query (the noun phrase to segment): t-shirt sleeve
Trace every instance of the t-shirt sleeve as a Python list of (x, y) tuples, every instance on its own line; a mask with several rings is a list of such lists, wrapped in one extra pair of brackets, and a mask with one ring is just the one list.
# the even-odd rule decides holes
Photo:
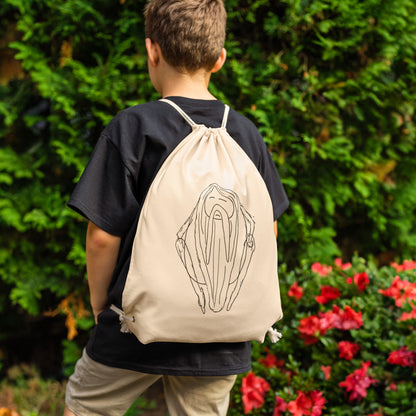
[(262, 155), (260, 167), (260, 172), (265, 182), (269, 192), (272, 202), (273, 208), (274, 220), (276, 220), (285, 212), (289, 205), (289, 200), (280, 179), (280, 177), (274, 162), (271, 155), (263, 141), (262, 151)]
[(124, 164), (119, 150), (104, 132), (100, 138), (83, 173), (68, 202), (68, 206), (76, 211), (105, 231), (113, 235), (121, 237), (125, 234), (136, 217), (139, 206), (134, 194), (135, 182), (131, 173)]

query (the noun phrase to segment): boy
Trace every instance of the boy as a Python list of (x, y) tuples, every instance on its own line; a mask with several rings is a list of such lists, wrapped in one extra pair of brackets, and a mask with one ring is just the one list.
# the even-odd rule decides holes
[[(97, 415), (122, 416), (138, 396), (159, 378), (163, 379), (166, 400), (170, 415), (226, 415), (230, 391), (237, 375), (250, 370), (250, 342), (205, 344), (161, 343), (141, 344), (133, 334), (121, 333), (119, 319), (116, 313), (109, 309), (110, 304), (120, 305), (122, 293), (128, 271), (133, 241), (142, 204), (153, 178), (167, 156), (191, 132), (191, 127), (171, 106), (158, 101), (132, 107), (119, 113), (104, 130), (68, 205), (89, 219), (86, 246), (87, 270), (92, 308), (96, 322), (91, 338), (68, 383), (64, 416), (78, 416)], [(224, 48), (226, 14), (222, 0), (151, 0), (145, 10), (146, 47), (149, 73), (152, 83), (161, 96), (168, 98), (186, 112), (195, 122), (212, 127), (220, 127), (225, 106), (208, 92), (210, 74), (218, 71), (225, 62), (226, 52)], [(264, 180), (271, 196), (275, 221), (288, 205), (288, 201), (271, 158), (257, 129), (246, 118), (231, 109), (226, 128), (255, 164)]]

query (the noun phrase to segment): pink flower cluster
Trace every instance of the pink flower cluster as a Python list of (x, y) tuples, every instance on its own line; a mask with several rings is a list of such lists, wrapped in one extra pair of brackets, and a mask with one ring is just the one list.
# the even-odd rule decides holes
[(362, 312), (357, 312), (347, 305), (343, 310), (334, 304), (332, 311), (326, 312), (320, 312), (318, 316), (314, 315), (306, 317), (300, 320), (300, 323), (298, 329), (306, 345), (310, 345), (318, 341), (319, 337), (324, 335), (328, 330), (334, 328), (342, 330), (358, 329), (363, 326), (362, 316)]
[(416, 320), (416, 309), (413, 304), (411, 312), (403, 312), (401, 316), (398, 320), (399, 321)]
[[(353, 283), (356, 285), (360, 292), (364, 291), (369, 283), (368, 273), (364, 272), (360, 272), (362, 273), (357, 273), (352, 276), (354, 277), (347, 277), (346, 281), (350, 284)], [(331, 273), (333, 269), (332, 266), (326, 265), (317, 262), (312, 265), (311, 270), (319, 275), (324, 277)], [(347, 270), (352, 267), (351, 263), (342, 263), (342, 260), (339, 258), (335, 260), (335, 266), (342, 271)]]
[[(378, 292), (385, 296), (390, 297), (395, 300), (395, 305), (400, 308), (407, 304), (411, 305), (411, 312), (403, 312), (398, 321), (416, 320), (416, 307), (415, 303), (416, 299), (416, 283), (412, 283), (407, 280), (402, 280), (400, 276), (396, 276), (389, 288), (382, 290), (381, 288)], [(397, 350), (390, 353), (388, 359), (387, 358), (388, 363), (405, 367), (412, 367), (416, 372), (416, 352), (409, 350), (405, 345)], [(395, 263), (390, 264), (395, 268), (398, 273), (405, 271), (416, 269), (416, 261), (405, 260), (402, 265)]]
[(406, 260), (400, 265), (396, 263), (391, 263), (391, 266), (396, 269), (397, 272), (400, 273), (402, 271), (412, 270), (416, 268), (416, 261), (408, 260)]
[(355, 370), (352, 374), (348, 375), (344, 381), (339, 383), (339, 386), (345, 388), (349, 395), (348, 400), (352, 401), (361, 399), (367, 396), (367, 388), (378, 381), (378, 380), (372, 378), (367, 375), (367, 371), (370, 366), (370, 362), (363, 362), (361, 368)]
[(294, 283), (293, 283), (289, 289), (288, 294), (288, 296), (295, 298), (296, 301), (299, 301), (303, 296), (304, 292), (302, 287), (298, 286), (298, 283), (296, 282)]
[(327, 265), (324, 265), (320, 263), (317, 262), (312, 265), (311, 270), (316, 273), (322, 276), (326, 276), (327, 275), (332, 271), (332, 267)]
[(262, 407), (266, 393), (270, 390), (270, 386), (268, 382), (262, 378), (257, 376), (253, 372), (249, 372), (247, 376), (243, 378), (241, 390), (244, 409), (245, 414), (249, 413), (253, 408), (258, 408)]
[(403, 312), (398, 321), (416, 320), (416, 307), (415, 303), (416, 299), (416, 283), (412, 283), (406, 280), (402, 280), (400, 276), (396, 276), (392, 283), (390, 287), (384, 290), (380, 289), (379, 292), (385, 296), (393, 298), (397, 307), (402, 307), (406, 304), (410, 304), (411, 308), (411, 312)]
[(323, 304), (325, 304), (340, 297), (340, 292), (338, 288), (333, 287), (325, 285), (321, 287), (321, 291), (320, 295), (316, 296), (315, 299), (318, 303)]
[(334, 262), (337, 267), (342, 270), (346, 270), (352, 267), (352, 265), (349, 261), (348, 263), (343, 263), (341, 258), (336, 258)]
[(259, 359), (260, 364), (261, 364), (267, 368), (282, 368), (284, 365), (284, 361), (277, 358), (276, 355), (269, 353), (268, 349), (266, 348), (267, 356)]
[(390, 287), (384, 290), (380, 289), (379, 292), (385, 296), (393, 298), (397, 307), (402, 307), (405, 302), (412, 300), (416, 301), (416, 283), (410, 283), (409, 281), (400, 279), (400, 276), (396, 276), (392, 283)]
[(339, 357), (348, 360), (352, 360), (352, 359), (359, 350), (360, 348), (358, 344), (347, 341), (341, 341), (338, 343)]
[[(341, 294), (339, 289), (328, 285), (324, 285), (320, 287), (321, 292), (320, 295), (316, 296), (315, 299), (319, 304), (325, 304), (340, 297)], [(365, 290), (369, 283), (368, 273), (363, 272), (354, 274), (353, 277), (347, 277), (346, 281), (350, 284), (354, 283), (360, 292)], [(332, 266), (327, 265), (316, 262), (312, 265), (311, 270), (319, 275), (324, 277), (331, 273), (333, 269)], [(298, 282), (294, 282), (288, 290), (288, 296), (294, 298), (297, 302), (303, 297), (304, 293), (303, 287), (299, 286)], [(335, 266), (342, 271), (347, 270), (352, 267), (351, 263), (342, 263), (342, 260), (339, 258), (335, 260)]]
[(353, 278), (349, 277), (348, 279), (347, 277), (347, 283), (352, 284), (350, 283), (354, 283), (357, 287), (360, 292), (363, 292), (366, 288), (368, 286), (369, 282), (368, 274), (365, 272), (360, 273), (354, 274)]
[(404, 346), (395, 351), (391, 352), (387, 360), (389, 362), (387, 363), (398, 365), (405, 367), (412, 367), (416, 372), (416, 353), (415, 351), (407, 350), (409, 349), (405, 346)]
[[(287, 411), (296, 416), (308, 415), (313, 416), (321, 416), (323, 405), (327, 402), (320, 391), (314, 391), (307, 393), (299, 391), (295, 400), (286, 403), (282, 398), (276, 396), (273, 416), (279, 416)], [(266, 393), (270, 390), (270, 385), (261, 377), (256, 376), (252, 371), (243, 378), (241, 390), (244, 409), (244, 415), (256, 408), (261, 408), (264, 403)], [(269, 368), (275, 367), (280, 368), (284, 366), (284, 360), (278, 360), (276, 356), (268, 352), (266, 358), (260, 359), (262, 364)]]
[[(320, 285), (318, 293), (314, 292), (315, 301), (320, 305), (330, 304), (326, 309), (319, 305), (319, 312), (300, 319), (297, 329), (306, 346), (315, 343), (331, 329), (345, 331), (362, 328), (363, 324), (362, 312), (356, 308), (358, 302), (353, 302), (351, 306), (340, 306), (331, 303), (342, 297), (341, 290), (348, 288), (344, 283), (335, 288), (336, 276), (342, 275), (346, 283), (351, 284), (355, 296), (360, 292), (364, 292), (370, 283), (369, 275), (365, 272), (356, 273), (348, 270), (352, 268), (351, 263), (343, 263), (341, 259), (336, 259), (333, 265), (327, 265), (315, 262), (312, 266), (312, 271), (325, 279), (329, 284)], [(367, 389), (379, 381), (371, 376), (370, 361), (362, 362), (357, 365), (357, 356), (363, 346), (345, 339), (337, 342), (339, 358), (350, 361), (355, 370), (348, 374), (343, 381), (339, 382), (339, 368), (335, 367), (331, 378), (332, 365), (321, 365), (322, 377), (326, 380), (338, 379), (333, 382), (344, 390), (350, 402), (361, 400), (367, 397)], [(276, 395), (273, 411), (273, 416), (283, 416), (289, 413), (294, 416), (320, 416), (325, 406), (326, 402), (322, 391), (297, 391), (295, 399), (294, 394), (296, 389), (285, 390), (285, 394), (293, 394), (292, 399), (286, 401)], [(396, 276), (388, 289), (379, 289), (379, 293), (394, 300), (397, 307), (406, 306), (406, 310), (402, 314), (398, 321), (416, 320), (416, 284)], [(245, 414), (263, 406), (267, 392), (271, 399), (271, 387), (267, 381), (250, 372), (243, 380), (241, 390)], [(409, 350), (408, 347), (402, 347), (390, 353), (387, 359), (388, 364), (409, 367), (416, 371), (416, 351)], [(269, 369), (278, 367), (280, 372), (287, 375), (289, 385), (291, 379), (296, 377), (296, 372), (284, 368), (286, 363), (279, 359), (266, 348), (267, 355), (259, 359), (260, 364)], [(296, 280), (290, 287), (287, 294), (297, 302), (301, 300), (305, 294), (305, 290)], [(402, 264), (392, 263), (391, 265), (398, 273), (416, 269), (416, 261), (407, 260)], [(386, 390), (397, 390), (396, 385), (389, 377)], [(382, 416), (382, 413), (376, 413), (366, 416)], [(347, 367), (345, 362), (343, 368)]]
[[(332, 266), (322, 264), (318, 262), (317, 262), (312, 265), (311, 269), (316, 273), (317, 273), (322, 276), (326, 276), (328, 274), (333, 270)], [(334, 262), (334, 263), (336, 267), (337, 268), (341, 270), (346, 270), (352, 267), (352, 263), (343, 263), (341, 258), (336, 258)]]
[(308, 393), (302, 391), (298, 391), (296, 399), (289, 402), (290, 403), (285, 403), (280, 397), (276, 396), (276, 400), (274, 409), (273, 416), (279, 416), (287, 410), (294, 416), (319, 416), (322, 414), (322, 410), (327, 400), (323, 397), (323, 393), (319, 391), (312, 391)]

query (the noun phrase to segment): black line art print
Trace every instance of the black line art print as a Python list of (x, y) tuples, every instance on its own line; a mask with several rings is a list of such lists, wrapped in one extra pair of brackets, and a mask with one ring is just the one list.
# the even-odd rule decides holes
[(214, 312), (221, 312), (225, 307), (228, 312), (235, 302), (247, 273), (255, 247), (254, 231), (255, 223), (252, 217), (241, 204), (237, 194), (214, 183), (207, 187), (201, 194), (195, 207), (190, 215), (177, 233), (176, 249), (190, 279), (193, 289), (196, 293), (201, 310), (205, 315), (207, 307)]

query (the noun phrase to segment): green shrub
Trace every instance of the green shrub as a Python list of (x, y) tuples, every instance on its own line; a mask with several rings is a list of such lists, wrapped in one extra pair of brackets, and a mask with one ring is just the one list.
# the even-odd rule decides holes
[(0, 383), (0, 414), (6, 416), (57, 416), (62, 415), (65, 404), (65, 391), (66, 383), (61, 383), (54, 380), (43, 380), (36, 368), (24, 364), (9, 368), (7, 374)]
[(292, 203), (291, 211), (282, 218), (280, 235), (282, 258), (288, 261), (303, 259), (329, 261), (340, 249), (348, 258), (356, 251), (365, 256), (393, 251), (397, 254), (411, 257), (415, 252), (415, 205), (416, 195), (415, 168), (415, 130), (413, 120), (415, 108), (415, 91), (416, 4), (412, 1), (344, 0), (322, 0), (302, 1), (282, 0), (278, 2), (252, 1), (243, 9), (238, 1), (229, 1), (231, 18), (228, 49), (230, 58), (221, 77), (222, 84), (215, 80), (221, 91), (257, 122), (274, 155)]
[[(55, 380), (46, 380), (41, 377), (37, 369), (32, 366), (22, 364), (8, 369), (7, 374), (0, 382), (0, 416), (62, 416), (65, 405), (65, 396), (66, 382), (59, 382)], [(139, 397), (125, 414), (125, 416), (132, 416), (145, 415), (148, 410), (156, 409), (156, 402), (146, 397)]]
[[(416, 402), (416, 337), (414, 331), (416, 319), (416, 262), (406, 262), (402, 265), (378, 268), (372, 263), (356, 257), (351, 264), (325, 266), (315, 263), (312, 268), (303, 266), (289, 272), (283, 268), (282, 296), (284, 307), (284, 317), (279, 326), (283, 333), (283, 339), (276, 344), (253, 344), (253, 372), (240, 378), (233, 391), (230, 415), (252, 414), (257, 415), (286, 415), (301, 414), (344, 416), (353, 414), (364, 415), (413, 415)], [(279, 403), (281, 411), (273, 413)]]

